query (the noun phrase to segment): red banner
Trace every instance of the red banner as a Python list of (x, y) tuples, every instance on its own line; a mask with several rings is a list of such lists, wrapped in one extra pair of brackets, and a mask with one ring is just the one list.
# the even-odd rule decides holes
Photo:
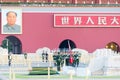
[(89, 13), (91, 14), (86, 13), (86, 14), (81, 13), (79, 14), (54, 14), (54, 27), (120, 27), (120, 12), (119, 14), (117, 13)]

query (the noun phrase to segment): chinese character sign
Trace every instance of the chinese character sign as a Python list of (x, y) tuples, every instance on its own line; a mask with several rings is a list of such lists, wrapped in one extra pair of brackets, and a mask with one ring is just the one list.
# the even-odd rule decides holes
[(82, 14), (54, 14), (54, 27), (120, 27), (120, 14), (116, 13), (110, 13), (112, 14), (108, 13), (110, 14), (106, 13), (93, 13), (87, 14), (89, 13), (85, 14), (81, 13)]

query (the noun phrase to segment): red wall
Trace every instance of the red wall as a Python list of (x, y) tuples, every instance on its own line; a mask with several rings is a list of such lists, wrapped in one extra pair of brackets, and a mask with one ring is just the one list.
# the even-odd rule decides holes
[[(14, 35), (16, 36), (20, 39), (23, 45), (23, 51), (28, 52), (35, 52), (38, 48), (45, 47), (49, 47), (50, 49), (54, 49), (59, 47), (60, 42), (66, 39), (70, 39), (75, 42), (76, 46), (79, 48), (87, 50), (90, 52), (92, 52), (97, 49), (100, 48), (104, 48), (106, 44), (112, 41), (113, 41), (119, 44), (120, 46), (120, 28), (55, 28), (53, 25), (54, 20), (52, 19), (54, 18), (53, 13), (23, 13), (23, 34), (19, 35)], [(8, 35), (0, 34), (0, 43), (6, 36), (10, 36)]]
[[(61, 1), (61, 3), (67, 3), (67, 1), (69, 1), (69, 3), (75, 3), (75, 1), (76, 1), (80, 4), (85, 2), (86, 3), (88, 4), (92, 2), (92, 1), (97, 4), (99, 4), (99, 1), (101, 1), (102, 4), (107, 4), (108, 2), (109, 1), (110, 1), (110, 4), (115, 4), (116, 2), (117, 1), (118, 1), (119, 4), (120, 2), (120, 0), (33, 0), (28, 0), (28, 2), (44, 2), (42, 3), (46, 2), (47, 3), (53, 1), (55, 3), (59, 3), (59, 1)], [(2, 2), (20, 2), (18, 1), (23, 2), (27, 2), (27, 0), (2, 0)]]

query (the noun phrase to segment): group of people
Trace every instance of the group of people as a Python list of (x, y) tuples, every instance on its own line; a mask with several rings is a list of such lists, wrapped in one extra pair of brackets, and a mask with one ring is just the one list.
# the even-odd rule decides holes
[(47, 52), (43, 51), (42, 56), (42, 61), (44, 62), (48, 62), (48, 55), (47, 51), (45, 51)]
[(66, 65), (69, 66), (78, 67), (79, 65), (79, 55), (75, 54), (73, 55), (69, 55), (68, 59), (67, 57), (66, 60)]

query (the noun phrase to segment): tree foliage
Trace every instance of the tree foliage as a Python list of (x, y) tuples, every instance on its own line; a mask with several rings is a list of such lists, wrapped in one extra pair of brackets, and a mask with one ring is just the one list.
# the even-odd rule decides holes
[(2, 41), (1, 47), (4, 48), (8, 49), (8, 52), (12, 51), (12, 43), (8, 40), (6, 39)]

